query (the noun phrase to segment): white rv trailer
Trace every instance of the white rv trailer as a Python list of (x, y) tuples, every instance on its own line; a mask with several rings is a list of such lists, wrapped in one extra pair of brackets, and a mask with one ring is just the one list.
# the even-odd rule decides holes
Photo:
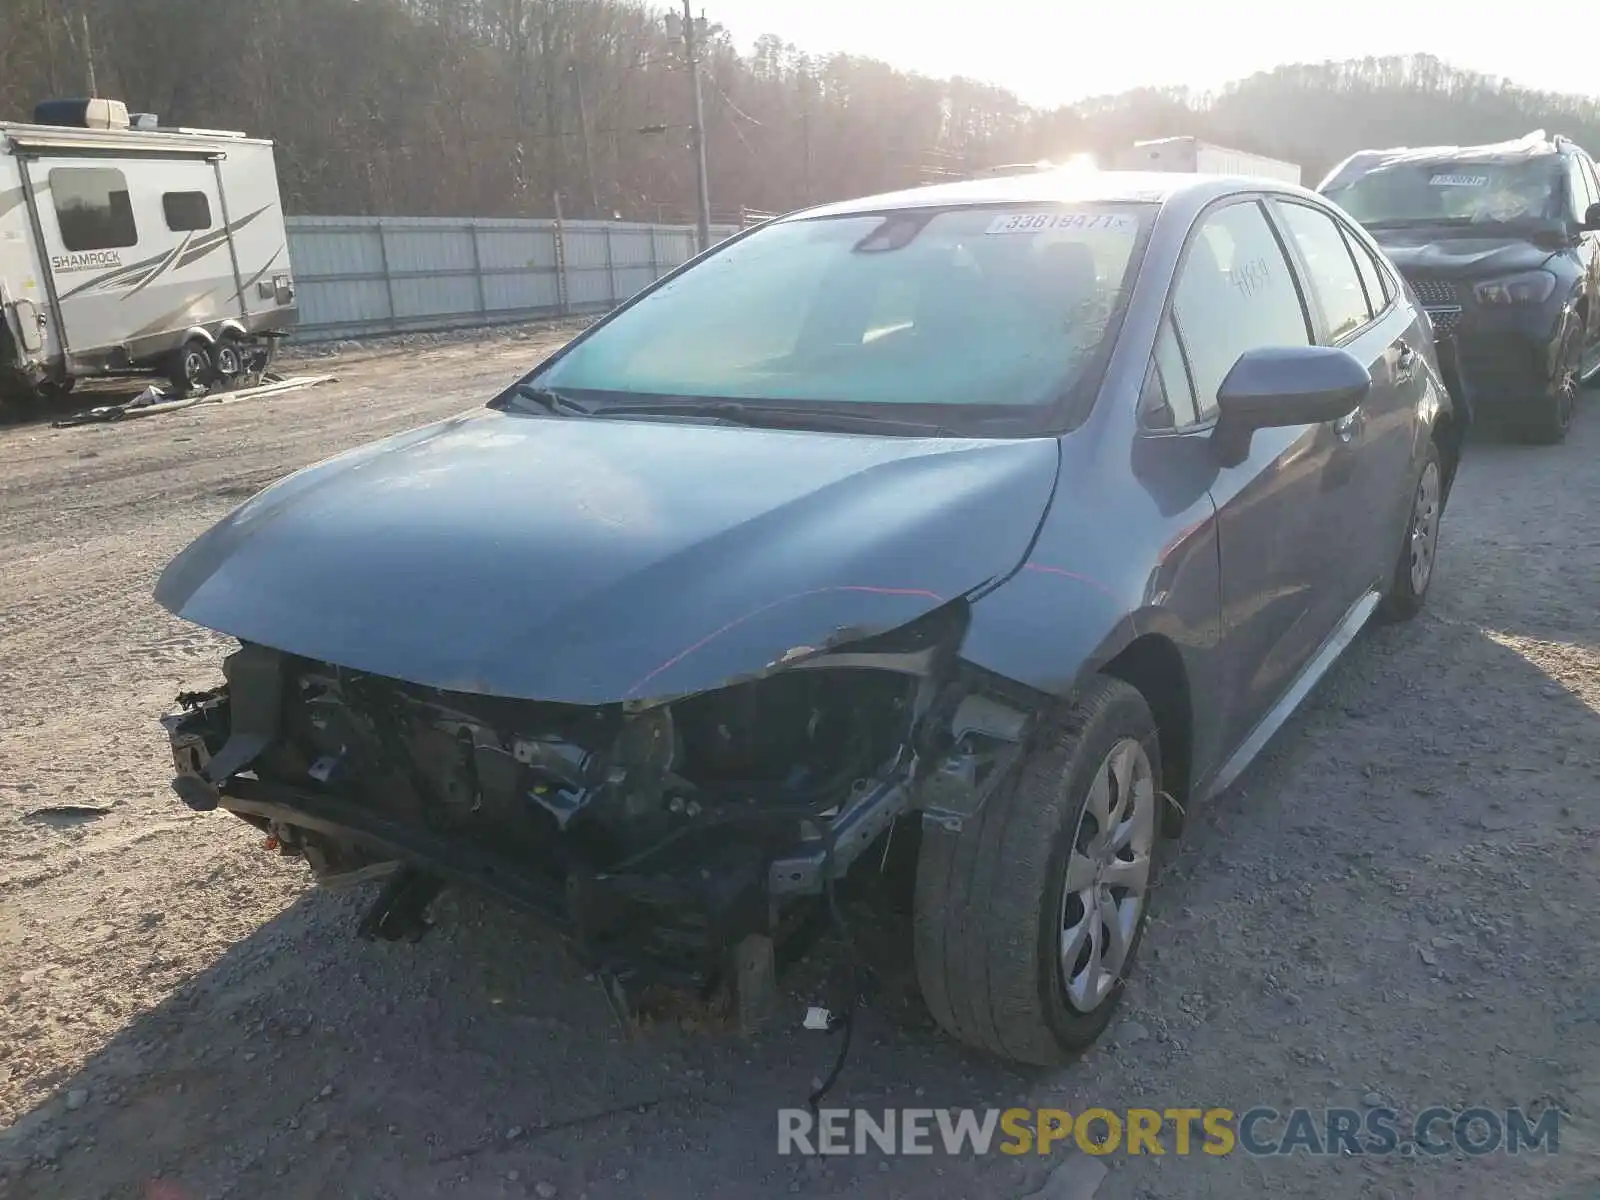
[(264, 368), (278, 339), (296, 324), (295, 296), (271, 142), (231, 132), (159, 127), (151, 116), (129, 117), (122, 103), (99, 100), (39, 104), (32, 124), (0, 124), (0, 394), (61, 392), (83, 377), (159, 373), (185, 394), (200, 384), (228, 386)]
[(1297, 184), (1301, 182), (1301, 167), (1297, 164), (1209, 143), (1193, 137), (1181, 136), (1137, 142), (1115, 155), (1113, 169), (1163, 172), (1168, 171), (1271, 178)]

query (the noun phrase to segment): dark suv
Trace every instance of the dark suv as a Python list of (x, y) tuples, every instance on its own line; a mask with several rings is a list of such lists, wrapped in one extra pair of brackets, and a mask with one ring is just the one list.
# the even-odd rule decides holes
[(1497, 145), (1359, 151), (1334, 168), (1317, 189), (1370, 231), (1403, 275), (1431, 319), (1448, 387), (1475, 417), (1513, 428), (1537, 441), (1558, 442), (1566, 438), (1579, 388), (1600, 366), (1600, 181), (1591, 158), (1568, 138), (1540, 133)]

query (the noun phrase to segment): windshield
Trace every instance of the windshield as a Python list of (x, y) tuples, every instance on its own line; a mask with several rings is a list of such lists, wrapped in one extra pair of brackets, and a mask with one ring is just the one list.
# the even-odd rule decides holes
[(541, 387), (616, 404), (646, 398), (711, 398), (749, 403), (1041, 407), (1061, 398), (1094, 364), (1134, 275), (1135, 251), (1154, 206), (1081, 206), (923, 210), (798, 220), (771, 225), (730, 245), (639, 301), (560, 357), (532, 381)]
[(1382, 164), (1346, 184), (1328, 189), (1325, 194), (1360, 223), (1371, 225), (1423, 223), (1504, 223), (1561, 219), (1565, 209), (1560, 157), (1548, 155), (1529, 159), (1474, 162), (1461, 160), (1406, 161)]

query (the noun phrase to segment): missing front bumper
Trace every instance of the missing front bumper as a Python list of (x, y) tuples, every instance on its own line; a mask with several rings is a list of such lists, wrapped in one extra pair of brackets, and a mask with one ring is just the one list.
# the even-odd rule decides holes
[(164, 719), (176, 768), (173, 791), (194, 811), (226, 810), (264, 831), (281, 852), (302, 854), (317, 868), (331, 847), (355, 847), (355, 868), (343, 852), (333, 878), (343, 880), (391, 863), (413, 878), (420, 875), (472, 888), (556, 925), (589, 964), (701, 988), (726, 970), (732, 950), (751, 935), (781, 939), (799, 925), (808, 900), (822, 896), (911, 805), (911, 775), (863, 784), (835, 813), (797, 819), (794, 839), (773, 854), (755, 857), (747, 844), (718, 844), (715, 838), (685, 854), (656, 856), (666, 864), (655, 870), (606, 871), (573, 858), (557, 873), (495, 850), (467, 836), (394, 819), (334, 787), (292, 785), (257, 777), (256, 760), (272, 741), (271, 706), (257, 705), (240, 717), (226, 687), (182, 698), (185, 710)]

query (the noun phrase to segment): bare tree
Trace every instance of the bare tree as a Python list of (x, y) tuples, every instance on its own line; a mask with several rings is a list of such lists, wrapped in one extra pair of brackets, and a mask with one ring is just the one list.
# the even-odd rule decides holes
[[(682, 54), (662, 26), (662, 11), (633, 0), (274, 0), (225, 5), (212, 0), (0, 0), (0, 116), (25, 120), (38, 99), (84, 92), (92, 45), (96, 88), (173, 123), (242, 129), (275, 139), (286, 201), (293, 211), (425, 215), (543, 215), (559, 193), (569, 215), (691, 221), (695, 182), (688, 141)], [(1536, 92), (1421, 56), (1280, 67), (1204, 95), (1177, 89), (1139, 89), (1048, 111), (1029, 108), (1003, 88), (968, 79), (932, 79), (853, 55), (812, 56), (776, 37), (764, 37), (742, 56), (724, 31), (711, 32), (701, 64), (712, 201), (718, 215), (787, 210), (809, 203), (958, 176), (994, 164), (1088, 151), (1106, 154), (1138, 138), (1190, 134), (1300, 162), (1313, 179), (1343, 155), (1364, 146), (1495, 140), (1544, 127), (1600, 147), (1600, 105), (1588, 99)]]

